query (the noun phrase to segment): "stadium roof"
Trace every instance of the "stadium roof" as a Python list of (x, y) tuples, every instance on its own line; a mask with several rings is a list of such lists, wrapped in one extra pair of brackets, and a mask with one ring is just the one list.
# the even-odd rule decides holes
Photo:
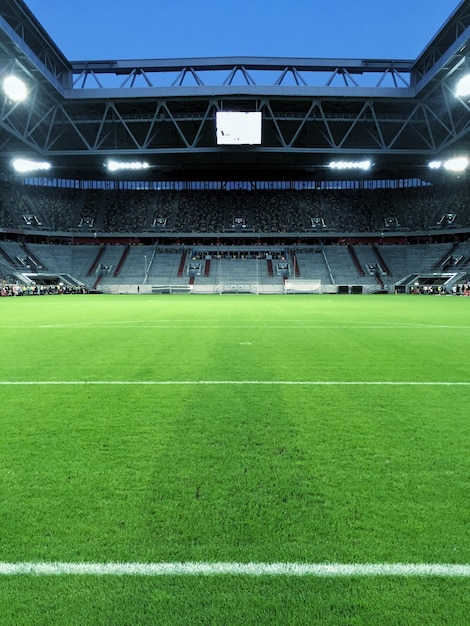
[[(158, 179), (282, 179), (327, 178), (329, 161), (371, 158), (375, 172), (361, 175), (386, 178), (429, 176), (427, 163), (437, 158), (470, 153), (470, 109), (468, 98), (455, 97), (455, 85), (470, 69), (469, 55), (470, 32), (470, 0), (463, 0), (417, 59), (328, 59), (239, 57), (221, 58), (68, 61), (22, 0), (0, 0), (0, 77), (13, 73), (25, 80), (30, 94), (24, 102), (11, 102), (2, 94), (0, 114), (0, 158), (7, 173), (12, 155), (51, 160), (56, 178), (104, 178), (103, 163), (108, 158), (145, 159), (151, 166), (143, 176)], [(217, 111), (262, 112), (262, 139), (259, 145), (217, 145), (215, 121)]]

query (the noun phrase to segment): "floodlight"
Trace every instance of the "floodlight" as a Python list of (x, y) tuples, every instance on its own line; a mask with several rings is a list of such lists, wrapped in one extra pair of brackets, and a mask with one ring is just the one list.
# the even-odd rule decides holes
[(364, 160), (360, 161), (333, 161), (328, 164), (328, 167), (341, 170), (358, 169), (366, 171), (370, 169), (372, 165), (371, 160)]
[(48, 170), (51, 168), (51, 164), (48, 162), (42, 162), (25, 159), (18, 158), (13, 161), (13, 166), (16, 171), (21, 173), (25, 173), (34, 171), (39, 170)]
[(5, 93), (9, 99), (15, 102), (20, 102), (27, 98), (28, 93), (27, 88), (24, 82), (16, 76), (10, 75), (5, 77), (3, 81), (3, 89)]
[(440, 169), (442, 165), (442, 161), (438, 160), (435, 160), (428, 163), (428, 167), (431, 169)]
[(113, 160), (109, 160), (105, 165), (108, 170), (112, 172), (123, 170), (142, 170), (147, 169), (151, 166), (146, 162), (122, 162)]
[(456, 91), (456, 96), (460, 97), (464, 97), (470, 95), (470, 74), (466, 74), (457, 84)]
[(467, 157), (458, 157), (445, 161), (443, 165), (446, 170), (454, 172), (461, 172), (465, 170), (469, 165), (469, 161)]

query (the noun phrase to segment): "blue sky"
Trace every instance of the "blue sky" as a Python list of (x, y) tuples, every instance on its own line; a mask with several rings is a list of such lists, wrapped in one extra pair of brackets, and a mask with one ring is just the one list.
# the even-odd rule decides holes
[(336, 58), (378, 58), (415, 59), (459, 4), (460, 0), (133, 0), (25, 0), (27, 4), (69, 60), (93, 60), (228, 56), (273, 56)]

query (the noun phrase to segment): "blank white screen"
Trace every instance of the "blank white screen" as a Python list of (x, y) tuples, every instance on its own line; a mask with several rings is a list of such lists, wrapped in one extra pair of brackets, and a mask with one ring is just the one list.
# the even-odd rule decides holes
[(261, 144), (261, 129), (262, 117), (261, 112), (216, 112), (216, 121), (217, 145), (254, 145)]

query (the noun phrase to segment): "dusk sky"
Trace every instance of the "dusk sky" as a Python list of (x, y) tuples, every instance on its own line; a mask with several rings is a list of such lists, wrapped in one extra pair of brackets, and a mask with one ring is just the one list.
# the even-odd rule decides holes
[(459, 0), (165, 0), (25, 0), (28, 6), (69, 60), (171, 58), (225, 56), (285, 56), (289, 57), (415, 59), (422, 51), (459, 4)]

